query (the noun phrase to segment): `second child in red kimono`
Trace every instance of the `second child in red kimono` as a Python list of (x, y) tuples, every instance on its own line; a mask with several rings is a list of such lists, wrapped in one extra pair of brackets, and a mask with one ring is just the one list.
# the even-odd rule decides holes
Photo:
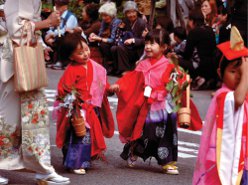
[(166, 90), (165, 86), (168, 79), (164, 79), (165, 76), (170, 77), (171, 68), (171, 64), (167, 58), (165, 58), (164, 53), (169, 43), (169, 37), (164, 30), (155, 30), (148, 34), (145, 39), (145, 47), (146, 59), (141, 61), (137, 66), (134, 71), (128, 73), (118, 80), (117, 83), (111, 86), (109, 90), (116, 92), (118, 97), (117, 118), (119, 132), (121, 141), (125, 144), (121, 157), (125, 160), (127, 160), (129, 166), (133, 167), (138, 156), (145, 160), (151, 157), (155, 157), (159, 165), (161, 165), (165, 173), (174, 175), (179, 174), (178, 167), (176, 166), (178, 150), (177, 119), (177, 114), (174, 110), (175, 105), (173, 105), (171, 96)]
[[(57, 130), (56, 143), (59, 148), (62, 148), (64, 158), (63, 163), (65, 167), (77, 174), (86, 174), (85, 169), (90, 168), (90, 162), (92, 157), (103, 157), (103, 153), (106, 149), (104, 137), (112, 137), (114, 130), (114, 123), (105, 91), (107, 86), (106, 70), (101, 66), (92, 60), (90, 58), (90, 50), (85, 41), (83, 41), (80, 35), (75, 33), (71, 34), (67, 34), (64, 38), (61, 46), (60, 47), (61, 58), (70, 62), (59, 82), (58, 87), (58, 92), (59, 106), (57, 113)], [(73, 100), (73, 91), (75, 99), (79, 102), (80, 112), (81, 116), (85, 119), (86, 135), (83, 137), (78, 137), (75, 133), (72, 123), (69, 105)]]

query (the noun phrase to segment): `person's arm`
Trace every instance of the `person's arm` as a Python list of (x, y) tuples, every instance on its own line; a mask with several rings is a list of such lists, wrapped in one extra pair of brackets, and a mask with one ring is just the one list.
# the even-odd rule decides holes
[(240, 82), (234, 92), (235, 107), (236, 111), (244, 102), (248, 92), (248, 72), (247, 74), (248, 68), (248, 57), (244, 58), (243, 56), (242, 61), (242, 63), (240, 69), (241, 75)]
[[(62, 27), (60, 27), (60, 34), (63, 35), (65, 34), (67, 28), (68, 29), (72, 29), (78, 26), (78, 22), (76, 17), (72, 14), (72, 15), (69, 16), (68, 20), (67, 20), (65, 25)], [(58, 31), (56, 28), (54, 31), (54, 35), (56, 36), (58, 35)]]
[(113, 43), (115, 38), (116, 31), (118, 27), (118, 26), (121, 22), (121, 20), (119, 19), (115, 19), (112, 24), (111, 27), (111, 33), (110, 37), (106, 39), (107, 43)]
[(141, 19), (140, 18), (139, 23), (137, 26), (137, 29), (135, 29), (137, 33), (135, 34), (134, 32), (134, 46), (139, 46), (137, 47), (142, 46), (146, 43), (145, 42), (144, 37), (142, 37), (143, 32), (145, 31), (147, 27), (146, 22)]
[(95, 33), (97, 29), (98, 30), (99, 30), (101, 25), (100, 26), (100, 22), (96, 22), (92, 24), (88, 29), (84, 30), (83, 30), (85, 35), (88, 37), (90, 34), (91, 33)]
[(46, 20), (40, 21), (40, 5), (41, 7), (40, 1), (32, 0), (7, 0), (5, 4), (5, 8), (6, 26), (10, 36), (11, 36), (11, 39), (17, 43), (20, 43), (21, 31), (26, 21), (31, 21), (33, 31), (36, 30), (40, 30), (44, 28), (47, 28), (51, 26), (57, 26), (60, 20), (60, 17), (58, 12), (53, 12)]
[(48, 18), (42, 21), (36, 22), (34, 22), (35, 26), (35, 30), (41, 30), (45, 28), (54, 27), (58, 26), (60, 21), (60, 15), (58, 11), (54, 11), (56, 12), (52, 12)]

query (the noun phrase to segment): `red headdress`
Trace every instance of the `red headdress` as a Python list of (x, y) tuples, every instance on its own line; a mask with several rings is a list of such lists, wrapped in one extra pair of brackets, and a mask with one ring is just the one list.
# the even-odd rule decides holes
[(225, 42), (220, 44), (217, 46), (221, 51), (225, 57), (229, 60), (233, 60), (238, 58), (248, 56), (248, 49), (244, 46), (244, 42), (238, 30), (234, 25), (231, 29), (230, 41)]

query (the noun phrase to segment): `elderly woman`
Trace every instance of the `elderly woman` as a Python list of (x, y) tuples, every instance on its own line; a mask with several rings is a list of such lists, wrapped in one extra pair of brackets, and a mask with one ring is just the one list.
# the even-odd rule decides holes
[(107, 2), (101, 6), (98, 12), (99, 12), (102, 19), (101, 26), (98, 35), (94, 34), (96, 33), (91, 33), (89, 37), (89, 41), (92, 42), (98, 42), (103, 57), (103, 61), (104, 65), (108, 72), (111, 70), (109, 66), (112, 60), (110, 50), (111, 46), (113, 45), (116, 33), (116, 30), (121, 21), (120, 19), (116, 18), (117, 11), (115, 3), (111, 2)]
[(124, 21), (125, 25), (125, 29), (132, 33), (133, 37), (128, 39), (124, 41), (124, 45), (117, 45), (112, 47), (111, 50), (114, 62), (116, 73), (118, 75), (122, 75), (124, 72), (132, 70), (135, 66), (135, 62), (139, 59), (143, 52), (144, 46), (144, 39), (142, 36), (143, 31), (146, 29), (146, 23), (142, 18), (137, 15), (139, 15), (137, 5), (134, 1), (127, 1), (124, 5), (123, 13), (125, 14), (125, 18)]

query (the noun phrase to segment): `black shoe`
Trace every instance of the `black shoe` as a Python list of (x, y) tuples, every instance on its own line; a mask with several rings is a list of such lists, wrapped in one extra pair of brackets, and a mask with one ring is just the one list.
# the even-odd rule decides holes
[(130, 145), (131, 147), (130, 143), (128, 143), (124, 145), (123, 151), (120, 155), (121, 158), (125, 160), (127, 160), (129, 158), (130, 150)]

